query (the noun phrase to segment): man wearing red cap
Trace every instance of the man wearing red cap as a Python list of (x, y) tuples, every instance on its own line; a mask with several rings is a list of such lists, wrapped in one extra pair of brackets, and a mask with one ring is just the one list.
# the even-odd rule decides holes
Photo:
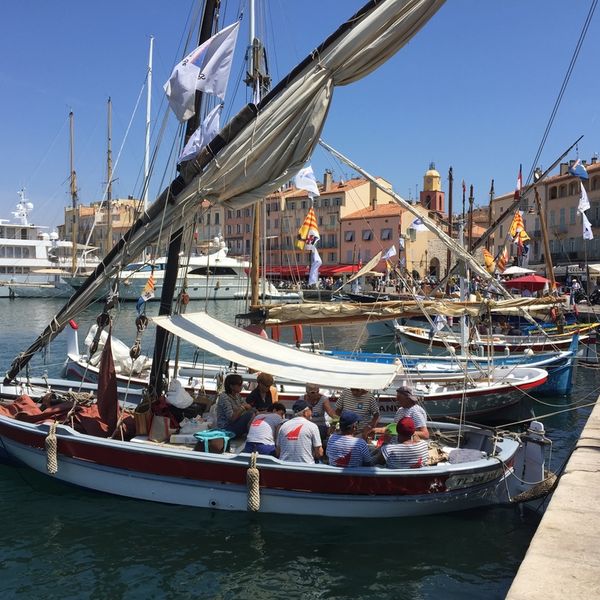
[(413, 436), (415, 432), (415, 425), (413, 420), (409, 417), (403, 417), (396, 425), (396, 431), (398, 443), (394, 443), (384, 444), (381, 449), (381, 453), (387, 467), (396, 469), (419, 468), (428, 463), (428, 443), (424, 440), (414, 441)]

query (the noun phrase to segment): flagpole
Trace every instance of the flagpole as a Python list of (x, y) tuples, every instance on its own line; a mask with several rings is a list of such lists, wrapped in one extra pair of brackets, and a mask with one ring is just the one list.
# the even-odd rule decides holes
[[(448, 193), (448, 236), (452, 238), (453, 230), (453, 168), (451, 167), (449, 168), (448, 177), (449, 184)], [(450, 272), (451, 264), (451, 251), (448, 247), (447, 252), (447, 259), (446, 278)]]

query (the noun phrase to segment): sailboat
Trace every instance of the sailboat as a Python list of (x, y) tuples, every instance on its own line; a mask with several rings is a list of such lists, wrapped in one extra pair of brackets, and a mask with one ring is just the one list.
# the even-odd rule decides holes
[[(271, 456), (251, 456), (230, 447), (223, 453), (195, 452), (181, 446), (154, 443), (138, 435), (130, 440), (119, 424), (131, 423), (132, 417), (117, 413), (114, 395), (107, 386), (99, 386), (95, 421), (93, 407), (73, 407), (71, 419), (59, 418), (59, 407), (42, 410), (23, 397), (0, 412), (0, 442), (8, 456), (57, 480), (91, 489), (141, 499), (215, 509), (345, 517), (387, 517), (429, 514), (515, 501), (517, 495), (543, 480), (546, 441), (541, 424), (533, 423), (529, 433), (522, 437), (464, 425), (430, 424), (431, 430), (440, 431), (449, 460), (417, 469), (393, 469), (373, 467), (346, 469), (325, 464), (290, 463)], [(170, 315), (175, 276), (183, 216), (203, 197), (235, 207), (255, 202), (290, 178), (308, 159), (319, 137), (335, 86), (348, 84), (367, 75), (412, 38), (444, 3), (440, 0), (375, 0), (367, 3), (257, 104), (245, 107), (194, 160), (187, 162), (173, 182), (107, 256), (33, 344), (15, 359), (4, 380), (9, 384), (35, 353), (46, 345), (93, 299), (98, 288), (166, 226), (173, 229), (158, 322), (156, 347), (148, 395), (157, 398), (162, 392), (168, 342), (165, 327), (174, 330), (179, 325)], [(319, 356), (311, 361), (297, 349), (285, 349), (273, 341), (261, 340), (271, 345), (267, 354), (258, 350), (251, 364), (254, 368), (267, 366), (275, 376), (286, 373), (295, 380), (342, 386), (383, 389), (396, 377), (396, 365), (371, 364), (357, 375), (354, 363)], [(203, 333), (216, 346), (223, 344), (227, 333), (219, 326)], [(104, 375), (115, 384), (110, 369)], [(110, 367), (109, 350), (104, 357)]]

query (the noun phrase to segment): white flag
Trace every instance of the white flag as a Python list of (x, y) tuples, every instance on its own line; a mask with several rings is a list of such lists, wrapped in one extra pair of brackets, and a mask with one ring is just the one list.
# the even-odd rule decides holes
[(593, 238), (592, 226), (585, 213), (580, 213), (582, 214), (583, 230), (583, 239), (588, 240), (592, 240)]
[(170, 78), (164, 85), (164, 89), (172, 109), (180, 121), (185, 121), (192, 117), (195, 113), (194, 103), (196, 90), (213, 94), (224, 99), (230, 72), (235, 45), (239, 28), (239, 21), (222, 30), (200, 45), (175, 67)]
[(322, 264), (322, 260), (320, 256), (316, 247), (312, 245), (312, 258), (311, 265), (308, 278), (308, 284), (310, 285), (318, 283), (318, 276), (320, 267)]
[(578, 212), (582, 213), (590, 208), (590, 204), (587, 193), (584, 186), (583, 182), (581, 180), (581, 195), (578, 206)]
[(309, 192), (309, 196), (320, 196), (315, 176), (312, 167), (308, 165), (308, 167), (301, 169), (294, 178), (294, 185), (299, 189), (303, 189)]
[(391, 258), (394, 256), (396, 256), (397, 252), (395, 246), (393, 245), (394, 246), (390, 247), (382, 257), (382, 260), (386, 260)]
[(180, 163), (185, 160), (190, 160), (199, 154), (202, 149), (215, 137), (220, 130), (220, 115), (223, 105), (220, 104), (210, 111), (198, 129), (192, 134), (183, 150), (178, 162)]
[(427, 231), (428, 229), (421, 218), (416, 218), (412, 223), (410, 227), (411, 227), (416, 231)]

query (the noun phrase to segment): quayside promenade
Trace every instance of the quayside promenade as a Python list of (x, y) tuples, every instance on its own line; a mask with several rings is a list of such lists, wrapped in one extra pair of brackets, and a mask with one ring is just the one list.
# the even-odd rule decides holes
[(590, 415), (522, 563), (507, 596), (507, 600), (546, 600), (572, 598), (579, 600), (600, 598), (600, 403), (597, 403)]

